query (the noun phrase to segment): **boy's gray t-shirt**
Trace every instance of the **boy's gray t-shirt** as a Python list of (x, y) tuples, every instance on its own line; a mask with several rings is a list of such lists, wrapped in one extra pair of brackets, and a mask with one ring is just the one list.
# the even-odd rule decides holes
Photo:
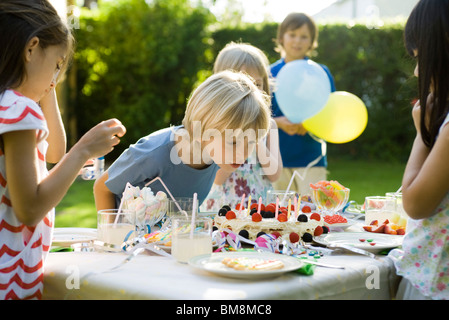
[[(161, 178), (174, 197), (193, 197), (193, 193), (197, 193), (198, 201), (199, 206), (203, 202), (210, 190), (214, 181), (216, 173), (220, 167), (214, 163), (203, 169), (195, 169), (183, 163), (176, 152), (170, 152), (175, 147), (174, 136), (174, 132), (182, 126), (177, 127), (162, 129), (138, 140), (136, 144), (130, 145), (108, 169), (108, 179), (105, 184), (111, 192), (115, 194), (116, 198), (116, 206), (119, 206), (124, 189), (128, 182), (133, 186), (137, 186), (143, 189), (144, 185), (157, 177)], [(167, 193), (164, 187), (158, 180), (149, 185), (149, 186), (155, 194), (159, 191), (163, 191)]]

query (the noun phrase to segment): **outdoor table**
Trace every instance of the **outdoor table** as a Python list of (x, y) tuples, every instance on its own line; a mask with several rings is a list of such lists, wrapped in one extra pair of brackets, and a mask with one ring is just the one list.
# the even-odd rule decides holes
[(171, 258), (145, 251), (113, 271), (103, 272), (121, 263), (128, 255), (124, 253), (90, 252), (54, 252), (49, 254), (45, 267), (43, 299), (157, 299), (180, 300), (230, 300), (319, 299), (393, 299), (399, 278), (396, 274), (392, 261), (385, 256), (378, 256), (374, 259), (369, 257), (355, 254), (325, 255), (318, 262), (344, 266), (346, 269), (334, 269), (316, 266), (313, 275), (305, 275), (294, 272), (286, 273), (274, 278), (259, 280), (235, 279), (220, 276), (182, 264)]

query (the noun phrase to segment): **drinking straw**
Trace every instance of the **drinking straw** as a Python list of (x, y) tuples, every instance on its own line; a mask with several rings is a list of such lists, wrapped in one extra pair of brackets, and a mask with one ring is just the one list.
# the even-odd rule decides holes
[(278, 217), (279, 201), (279, 199), (277, 196), (276, 198), (276, 202), (275, 215), (276, 220)]
[(194, 193), (193, 200), (192, 216), (191, 221), (190, 239), (193, 239), (193, 233), (195, 228), (194, 226), (196, 214), (197, 200), (197, 193)]
[(249, 196), (248, 200), (247, 215), (247, 217), (250, 213), (250, 209), (251, 210), (250, 208), (251, 204), (251, 196)]
[(262, 197), (259, 197), (258, 206), (258, 213), (260, 214), (261, 211)]
[(325, 141), (308, 132), (309, 136), (313, 139), (321, 144), (321, 155), (316, 158), (316, 159), (311, 161), (306, 167), (303, 172), (304, 176), (304, 177), (299, 174), (295, 169), (292, 176), (292, 177), (288, 186), (285, 194), (282, 200), (282, 202), (284, 201), (288, 191), (289, 191), (295, 175), (299, 175), (298, 176), (303, 182), (307, 174), (309, 169), (317, 164), (322, 158), (326, 156), (327, 152), (327, 145)]
[(114, 221), (113, 228), (117, 228), (116, 227), (118, 221), (118, 218), (122, 210), (122, 208), (124, 201), (124, 196), (123, 196), (126, 191), (126, 189), (132, 187), (132, 185), (128, 182), (127, 181), (122, 197), (117, 213), (116, 217)]
[(290, 219), (291, 211), (291, 199), (289, 199), (288, 204), (288, 212), (287, 217), (288, 221)]
[(402, 184), (401, 187), (395, 192), (395, 196), (397, 196), (402, 190)]
[(181, 207), (180, 206), (171, 193), (168, 188), (160, 177), (157, 177), (155, 178), (149, 182), (145, 184), (145, 188), (146, 187), (154, 182), (154, 181), (159, 180), (171, 198), (180, 212), (184, 213), (187, 218), (188, 216), (188, 215), (186, 211), (181, 209)]
[(288, 185), (284, 195), (281, 202), (282, 203), (284, 202), (288, 192), (289, 192), (291, 186), (295, 177), (296, 174), (301, 180), (305, 180), (304, 179), (295, 169), (292, 175), (292, 177)]

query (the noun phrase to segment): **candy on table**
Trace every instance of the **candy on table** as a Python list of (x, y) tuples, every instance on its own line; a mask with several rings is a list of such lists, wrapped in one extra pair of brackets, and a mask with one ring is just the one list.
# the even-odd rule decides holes
[(149, 190), (148, 190), (146, 195), (143, 196), (143, 200), (146, 206), (145, 214), (145, 218), (151, 218), (156, 216), (161, 212), (166, 212), (168, 203), (167, 201), (167, 197), (165, 193), (161, 191), (158, 191), (154, 197), (153, 193)]
[(167, 246), (171, 246), (171, 230), (162, 231), (158, 230), (157, 231), (144, 235), (145, 240), (146, 238), (147, 243), (155, 243), (162, 244)]
[(314, 184), (311, 183), (310, 186), (313, 189), (320, 189), (324, 191), (330, 190), (328, 191), (339, 190), (346, 190), (347, 188), (342, 185), (337, 181), (333, 180), (329, 181), (320, 181)]
[(326, 223), (331, 224), (335, 224), (346, 223), (348, 222), (346, 218), (338, 214), (336, 214), (332, 216), (326, 216), (323, 218)]
[(156, 243), (167, 246), (171, 246), (171, 234), (172, 234), (170, 229), (163, 231), (160, 230), (144, 235), (144, 239), (145, 238), (147, 243)]
[[(172, 230), (173, 229), (170, 228), (163, 230), (158, 230), (148, 234), (145, 234), (143, 237), (146, 239), (147, 243), (156, 243), (161, 245), (170, 246), (171, 246), (172, 234)], [(185, 233), (189, 232), (191, 228), (189, 223), (180, 227), (177, 230), (181, 233)]]
[(349, 189), (345, 187), (338, 182), (333, 180), (329, 181), (320, 181), (314, 184), (310, 184), (312, 191), (313, 198), (317, 205), (320, 205), (327, 209), (333, 209), (338, 206), (342, 204), (347, 200)]
[(160, 220), (167, 210), (167, 197), (165, 193), (161, 191), (158, 191), (155, 196), (150, 187), (144, 187), (141, 189), (128, 184), (125, 189), (122, 197), (123, 207), (129, 209), (136, 211), (136, 217), (138, 221), (149, 220), (155, 220), (151, 222), (157, 223), (159, 219)]

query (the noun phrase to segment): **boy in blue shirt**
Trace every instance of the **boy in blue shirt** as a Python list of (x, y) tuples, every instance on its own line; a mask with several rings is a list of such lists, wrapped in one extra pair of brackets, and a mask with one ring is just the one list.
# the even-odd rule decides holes
[[(308, 134), (302, 123), (296, 124), (292, 123), (284, 116), (277, 103), (275, 94), (273, 94), (272, 105), (273, 117), (277, 124), (279, 129), (279, 138), (280, 150), (284, 167), (281, 176), (278, 181), (274, 183), (275, 189), (282, 190), (286, 189), (290, 181), (295, 170), (304, 177), (304, 181), (300, 182), (299, 179), (294, 179), (290, 189), (295, 191), (302, 195), (310, 194), (309, 184), (322, 180), (326, 180), (327, 176), (327, 159), (326, 155), (322, 156), (322, 147), (321, 142), (317, 141)], [(280, 70), (288, 63), (295, 60), (308, 59), (307, 54), (317, 47), (318, 30), (313, 20), (308, 16), (302, 13), (290, 13), (278, 27), (277, 42), (282, 58), (270, 66), (272, 76), (276, 77)], [(332, 92), (336, 91), (333, 77), (326, 66), (320, 65), (328, 75)], [(306, 171), (308, 164), (314, 164), (311, 168)]]
[[(141, 187), (158, 176), (163, 181), (174, 197), (192, 197), (193, 193), (198, 193), (198, 203), (201, 204), (209, 192), (219, 168), (232, 172), (242, 164), (255, 147), (258, 140), (266, 135), (270, 121), (270, 100), (245, 74), (229, 71), (224, 71), (210, 77), (195, 90), (189, 100), (182, 126), (172, 127), (160, 130), (140, 139), (136, 144), (130, 146), (94, 184), (94, 193), (97, 210), (118, 208), (126, 183)], [(166, 191), (161, 182), (157, 181), (149, 185), (153, 192)], [(230, 139), (226, 130), (234, 130), (238, 133)], [(242, 134), (254, 131), (254, 135)]]

